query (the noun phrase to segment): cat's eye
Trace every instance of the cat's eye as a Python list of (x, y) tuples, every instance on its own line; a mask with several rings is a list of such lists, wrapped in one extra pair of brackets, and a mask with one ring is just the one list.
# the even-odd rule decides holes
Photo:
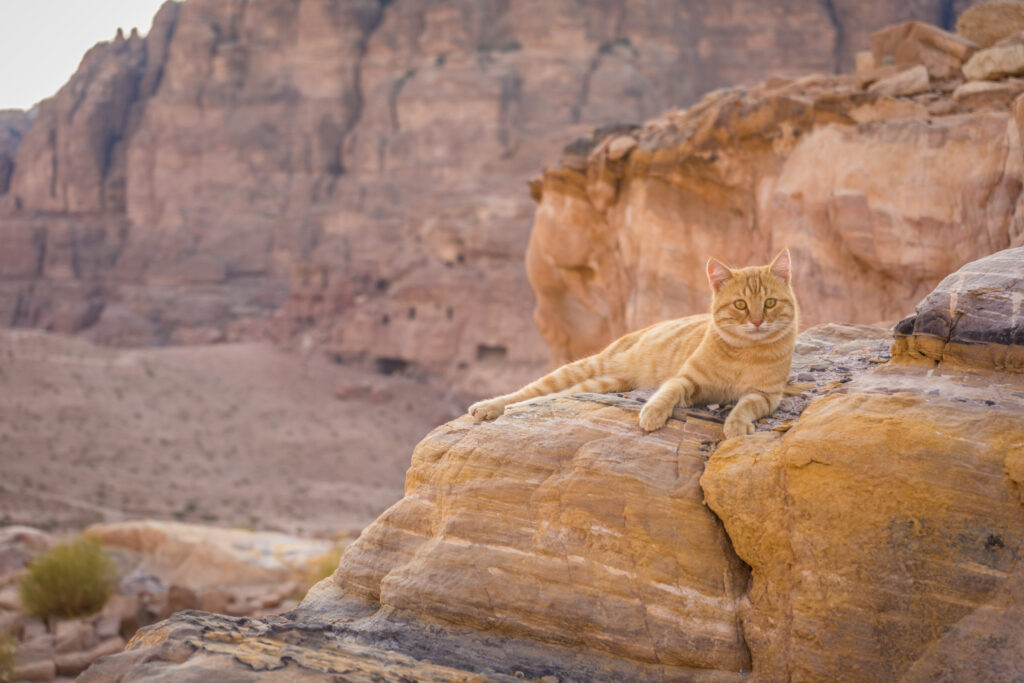
[(765, 309), (769, 309), (774, 307), (777, 303), (776, 299), (772, 298), (769, 298), (765, 300), (764, 305)]
[(746, 302), (743, 300), (735, 300), (734, 305), (737, 309), (741, 310), (745, 310), (747, 306)]

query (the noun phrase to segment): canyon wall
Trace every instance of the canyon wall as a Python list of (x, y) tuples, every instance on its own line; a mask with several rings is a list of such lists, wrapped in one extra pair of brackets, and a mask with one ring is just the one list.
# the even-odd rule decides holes
[(1021, 142), (1024, 81), (995, 70), (966, 78), (962, 73), (1005, 47), (979, 51), (978, 45), (932, 26), (913, 22), (878, 32), (858, 74), (768, 80), (755, 86), (714, 92), (687, 110), (671, 112), (642, 126), (598, 131), (567, 148), (560, 162), (533, 183), (539, 205), (526, 261), (537, 299), (536, 322), (552, 350), (552, 363), (562, 363), (595, 351), (628, 331), (665, 319), (704, 310), (709, 295), (703, 266), (710, 255), (736, 266), (764, 263), (785, 246), (790, 246), (803, 324), (837, 321), (892, 324), (946, 274), (967, 262), (1022, 241), (1024, 148)]
[[(777, 76), (849, 70), (873, 30), (895, 21), (919, 18), (949, 27), (964, 3), (937, 0), (896, 5), (882, 2), (631, 2), (607, 0), (579, 5), (573, 2), (436, 0), (318, 2), (193, 0), (164, 4), (147, 36), (122, 36), (92, 48), (69, 83), (39, 107), (0, 189), (0, 324), (41, 327), (123, 346), (303, 336), (341, 359), (366, 359), (385, 373), (418, 369), (455, 378), (459, 390), (482, 395), (524, 380), (540, 369), (547, 352), (531, 321), (532, 294), (521, 267), (534, 210), (523, 183), (566, 142), (604, 124), (641, 122), (674, 107), (692, 104), (707, 90)], [(0, 180), (14, 155), (14, 139), (0, 141)], [(850, 144), (838, 134), (830, 143), (842, 154)]]

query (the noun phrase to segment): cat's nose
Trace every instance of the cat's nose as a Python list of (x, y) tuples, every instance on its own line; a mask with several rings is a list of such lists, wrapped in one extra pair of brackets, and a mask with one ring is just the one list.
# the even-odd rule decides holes
[(763, 320), (751, 320), (751, 321), (754, 326), (759, 328), (763, 322)]

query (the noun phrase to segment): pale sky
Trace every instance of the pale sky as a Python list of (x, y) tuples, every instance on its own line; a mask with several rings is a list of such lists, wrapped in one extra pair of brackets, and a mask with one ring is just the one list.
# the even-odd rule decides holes
[(97, 42), (113, 40), (118, 28), (123, 28), (126, 38), (135, 26), (142, 35), (149, 32), (153, 16), (164, 0), (0, 0), (0, 109), (16, 108), (28, 109), (40, 100), (53, 95), (73, 75), (84, 53)]

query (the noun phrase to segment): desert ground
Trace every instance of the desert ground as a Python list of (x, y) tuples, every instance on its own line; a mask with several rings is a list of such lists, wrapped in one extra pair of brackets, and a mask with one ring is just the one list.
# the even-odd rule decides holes
[(459, 414), (465, 405), (436, 382), (417, 377), (384, 375), (359, 367), (339, 365), (324, 357), (258, 343), (129, 350), (102, 348), (78, 339), (25, 330), (0, 330), (0, 524), (24, 524), (50, 530), (69, 531), (94, 522), (149, 518), (178, 520), (327, 537), (354, 535), (402, 495), (404, 474), (414, 445), (436, 425)]

